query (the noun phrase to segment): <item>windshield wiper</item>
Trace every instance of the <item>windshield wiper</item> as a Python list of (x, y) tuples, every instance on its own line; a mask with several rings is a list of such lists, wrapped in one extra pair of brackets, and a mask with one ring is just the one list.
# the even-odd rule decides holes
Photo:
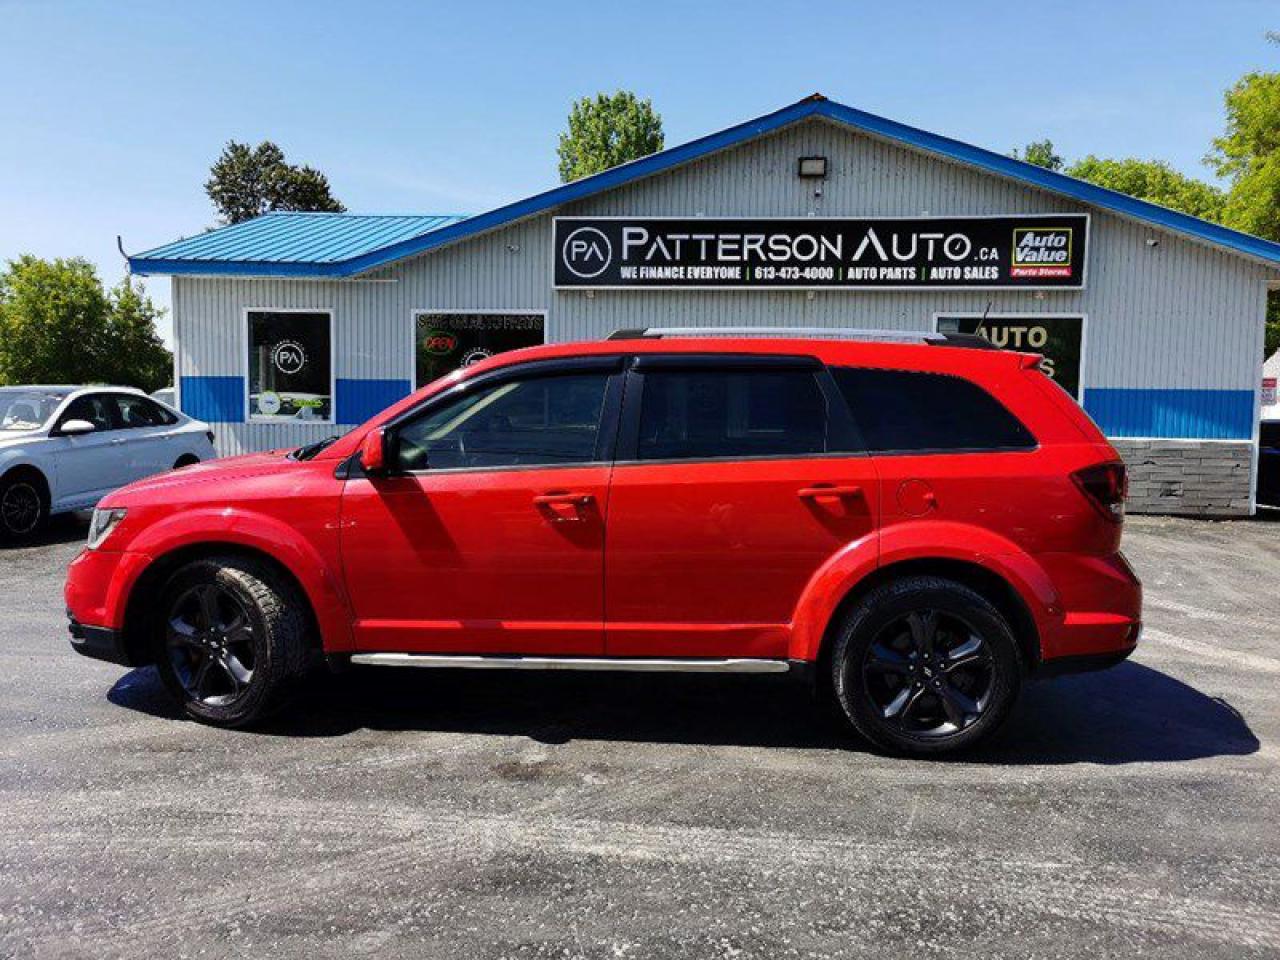
[(332, 435), (321, 440), (299, 448), (290, 453), (288, 457), (295, 460), (304, 461), (312, 459), (321, 452), (340, 438), (336, 435)]

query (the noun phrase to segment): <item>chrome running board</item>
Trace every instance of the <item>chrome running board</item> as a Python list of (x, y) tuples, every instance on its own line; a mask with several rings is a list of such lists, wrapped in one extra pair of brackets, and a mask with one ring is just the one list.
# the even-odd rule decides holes
[(431, 668), (556, 670), (704, 673), (785, 673), (790, 671), (790, 662), (783, 660), (738, 658), (718, 659), (599, 658), (577, 657), (511, 656), (388, 653), (356, 653), (349, 658), (352, 664)]

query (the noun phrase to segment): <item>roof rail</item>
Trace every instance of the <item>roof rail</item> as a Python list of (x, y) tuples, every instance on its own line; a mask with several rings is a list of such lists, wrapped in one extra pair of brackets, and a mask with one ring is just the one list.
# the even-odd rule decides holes
[(883, 342), (926, 343), (930, 345), (960, 347), (975, 349), (998, 349), (986, 339), (976, 334), (948, 333), (878, 329), (806, 327), (734, 326), (710, 327), (692, 327), (655, 327), (618, 330), (609, 335), (608, 340), (655, 339), (674, 337), (752, 337), (856, 340)]

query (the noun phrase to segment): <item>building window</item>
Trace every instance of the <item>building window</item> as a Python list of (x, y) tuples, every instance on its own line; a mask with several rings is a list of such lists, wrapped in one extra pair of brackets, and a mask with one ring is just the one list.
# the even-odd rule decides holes
[(332, 422), (333, 396), (331, 340), (332, 314), (324, 311), (286, 311), (252, 310), (247, 313), (248, 339), (248, 407), (250, 420), (281, 421)]
[(458, 313), (420, 311), (414, 314), (415, 387), (421, 387), (461, 367), (469, 366), (497, 353), (542, 344), (545, 340), (545, 318), (542, 314), (490, 312)]

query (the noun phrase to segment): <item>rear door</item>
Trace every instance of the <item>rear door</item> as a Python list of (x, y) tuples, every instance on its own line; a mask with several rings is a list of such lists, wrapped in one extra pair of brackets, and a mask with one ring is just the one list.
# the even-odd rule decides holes
[(149, 398), (139, 395), (118, 393), (112, 395), (117, 409), (118, 433), (114, 439), (122, 446), (129, 481), (166, 471), (171, 468), (182, 450), (178, 449), (177, 418)]
[(849, 542), (874, 535), (879, 511), (875, 467), (861, 449), (851, 418), (824, 368), (813, 357), (646, 355), (637, 359), (627, 377), (618, 456), (611, 483), (605, 566), (606, 652), (612, 656), (723, 656), (786, 657), (791, 617), (805, 585), (824, 562)]

